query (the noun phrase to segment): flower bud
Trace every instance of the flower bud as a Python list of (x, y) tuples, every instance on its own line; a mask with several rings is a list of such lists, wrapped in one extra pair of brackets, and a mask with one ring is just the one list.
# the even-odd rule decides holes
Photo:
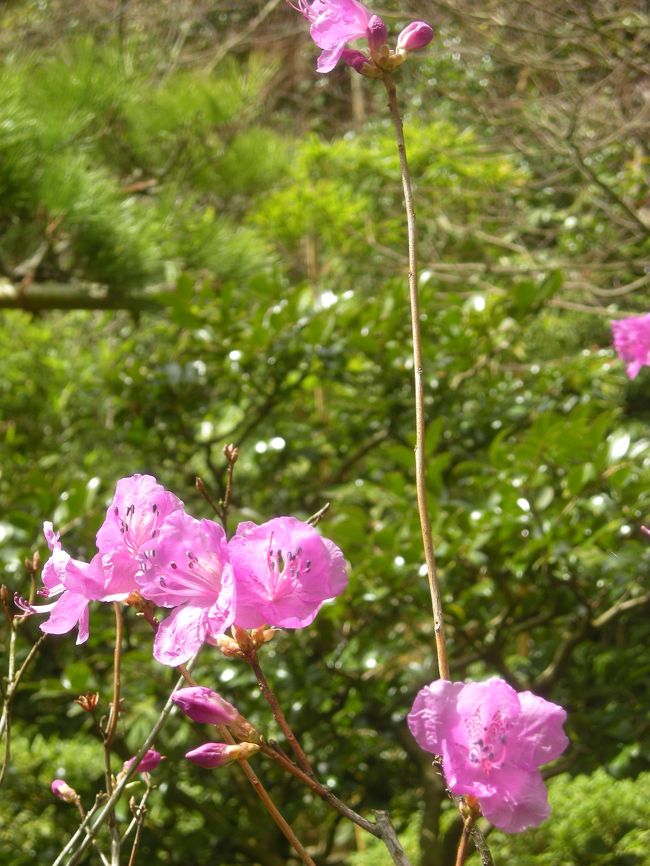
[(367, 32), (367, 38), (369, 47), (372, 55), (378, 54), (386, 46), (388, 37), (387, 27), (381, 18), (377, 15), (372, 15), (368, 23)]
[(351, 49), (344, 49), (342, 53), (341, 58), (344, 62), (358, 73), (363, 74), (362, 71), (364, 65), (371, 63), (368, 57), (360, 51)]
[(421, 49), (427, 46), (431, 41), (433, 37), (433, 30), (430, 25), (423, 21), (415, 21), (402, 30), (398, 37), (397, 44), (397, 50), (408, 52)]
[(197, 686), (180, 689), (173, 694), (172, 701), (191, 719), (199, 723), (222, 725), (229, 725), (238, 719), (240, 714), (234, 707), (217, 693), (206, 687)]
[(68, 803), (75, 803), (79, 801), (79, 796), (76, 791), (63, 780), (61, 779), (56, 779), (52, 781), (51, 786), (52, 793), (58, 798)]
[[(164, 759), (164, 756), (160, 755), (156, 750), (149, 749), (141, 759), (137, 767), (137, 772), (141, 773), (150, 772), (156, 769), (160, 761)], [(136, 759), (133, 757), (125, 762), (122, 768), (122, 772), (127, 771)]]
[(253, 754), (259, 750), (259, 746), (252, 743), (242, 743), (235, 745), (229, 745), (225, 743), (208, 742), (188, 752), (185, 757), (192, 762), (204, 768), (209, 769), (220, 767), (237, 760), (246, 760)]

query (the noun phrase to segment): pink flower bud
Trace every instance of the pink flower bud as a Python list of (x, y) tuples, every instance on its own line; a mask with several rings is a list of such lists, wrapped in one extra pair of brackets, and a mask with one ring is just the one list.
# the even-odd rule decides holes
[(415, 21), (402, 30), (398, 37), (397, 44), (397, 50), (407, 51), (408, 52), (421, 49), (427, 46), (431, 41), (433, 37), (433, 30), (430, 25), (422, 21)]
[(377, 15), (372, 15), (368, 23), (367, 36), (370, 49), (373, 54), (381, 50), (387, 44), (388, 34), (387, 27), (381, 18)]
[(77, 792), (62, 779), (56, 779), (52, 781), (51, 786), (52, 793), (58, 798), (68, 803), (76, 803), (79, 799)]
[[(141, 773), (150, 772), (156, 769), (160, 761), (164, 759), (156, 750), (150, 749), (145, 753), (137, 767), (137, 772)], [(122, 769), (123, 772), (129, 769), (135, 760), (135, 757), (132, 758), (125, 762)]]
[(259, 750), (259, 746), (252, 743), (243, 743), (235, 745), (229, 745), (225, 743), (208, 742), (188, 752), (185, 757), (192, 762), (204, 768), (210, 769), (220, 767), (236, 760), (246, 760), (253, 754)]
[(356, 72), (361, 73), (363, 66), (370, 62), (368, 57), (360, 51), (351, 49), (344, 49), (342, 53), (341, 58), (347, 65), (353, 68)]
[(201, 723), (220, 725), (230, 725), (239, 717), (239, 712), (217, 693), (206, 687), (197, 686), (180, 689), (171, 697), (173, 701), (191, 720)]

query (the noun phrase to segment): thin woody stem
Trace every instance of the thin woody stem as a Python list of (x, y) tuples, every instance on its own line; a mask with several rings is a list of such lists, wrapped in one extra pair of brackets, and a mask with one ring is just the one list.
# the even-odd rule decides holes
[[(103, 865), (104, 866), (110, 866), (109, 862), (103, 853), (96, 838), (91, 835), (92, 843)], [(87, 815), (79, 798), (75, 802), (76, 807), (82, 820), (82, 825), (86, 826)], [(89, 836), (91, 831), (86, 830)]]
[(455, 866), (463, 866), (468, 853), (468, 845), (470, 837), (471, 828), (474, 822), (469, 820), (464, 820), (462, 832), (457, 851), (456, 857)]
[(440, 679), (449, 679), (449, 670), (446, 646), (441, 595), (437, 571), (430, 518), (428, 512), (426, 490), (426, 461), (424, 449), (426, 428), (424, 401), (424, 367), (420, 326), (420, 310), (417, 277), (417, 257), (415, 213), (402, 122), (398, 107), (396, 87), (390, 75), (386, 74), (383, 79), (387, 91), (389, 108), (395, 131), (400, 163), (407, 224), (409, 263), (408, 279), (411, 315), (413, 350), (416, 439), (415, 448), (415, 473), (418, 509), (433, 612), (435, 638)]
[(396, 833), (386, 812), (376, 812), (376, 824), (357, 813), (322, 784), (312, 775), (306, 773), (283, 754), (270, 746), (267, 742), (262, 741), (259, 746), (262, 752), (277, 763), (286, 771), (299, 780), (344, 817), (383, 842), (387, 849), (395, 866), (410, 866), (410, 862), (402, 848)]
[(273, 714), (284, 734), (302, 769), (308, 774), (313, 775), (313, 770), (307, 757), (286, 719), (277, 699), (269, 685), (259, 663), (258, 654), (254, 652), (245, 656), (255, 675), (261, 692), (272, 710)]
[[(263, 785), (246, 760), (237, 761), (249, 782), (269, 813), (273, 820), (306, 866), (316, 866), (313, 860), (297, 838), (291, 827), (281, 814)], [(179, 665), (178, 669), (187, 684), (196, 687), (197, 683), (184, 665)], [(226, 727), (218, 726), (221, 735), (230, 745), (235, 745), (236, 741)]]
[[(111, 768), (111, 746), (115, 736), (119, 715), (121, 679), (121, 658), (123, 627), (123, 620), (120, 602), (113, 602), (116, 628), (113, 668), (113, 699), (103, 739), (105, 766), (106, 792), (110, 796), (113, 790), (113, 780)], [(109, 826), (111, 837), (111, 866), (119, 866), (121, 842), (114, 810), (109, 813)]]
[(121, 679), (120, 674), (123, 625), (121, 606), (119, 602), (113, 602), (114, 607), (116, 630), (113, 671), (113, 699), (104, 738), (105, 747), (110, 750), (116, 731), (119, 713)]

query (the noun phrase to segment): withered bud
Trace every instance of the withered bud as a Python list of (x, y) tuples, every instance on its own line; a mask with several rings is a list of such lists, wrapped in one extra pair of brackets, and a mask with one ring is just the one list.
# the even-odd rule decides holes
[(240, 716), (235, 722), (230, 725), (232, 731), (235, 736), (251, 743), (258, 743), (260, 740), (260, 734), (249, 721), (242, 716)]
[(239, 449), (234, 443), (230, 443), (225, 445), (223, 449), (223, 453), (227, 461), (232, 465), (236, 464), (239, 454)]
[(205, 496), (207, 493), (207, 489), (202, 479), (198, 475), (195, 478), (195, 486), (199, 493)]
[(216, 640), (216, 644), (223, 655), (227, 657), (238, 658), (244, 658), (244, 654), (235, 640), (227, 635), (217, 635)]
[(134, 607), (138, 612), (142, 612), (146, 604), (148, 603), (140, 593), (136, 591), (130, 593), (128, 597), (125, 599), (124, 603), (128, 606)]
[(250, 654), (256, 650), (256, 644), (247, 630), (236, 625), (232, 625), (231, 631), (234, 638), (240, 649), (246, 654)]
[(9, 591), (5, 584), (0, 585), (0, 604), (11, 627), (14, 619), (14, 614), (9, 604), (9, 600), (10, 596)]
[(99, 700), (99, 692), (92, 692), (88, 691), (75, 699), (75, 703), (79, 704), (85, 712), (92, 712), (97, 707)]
[(250, 630), (250, 637), (256, 649), (273, 639), (274, 635), (279, 630), (266, 626), (263, 626)]
[(24, 561), (24, 565), (26, 570), (30, 576), (34, 576), (37, 573), (40, 566), (40, 556), (37, 550), (36, 552), (33, 553), (31, 558), (26, 558)]

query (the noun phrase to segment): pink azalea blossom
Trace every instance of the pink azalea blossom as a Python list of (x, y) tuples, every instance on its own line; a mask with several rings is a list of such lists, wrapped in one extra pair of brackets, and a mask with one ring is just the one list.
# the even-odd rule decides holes
[(67, 803), (74, 803), (79, 800), (79, 796), (76, 791), (63, 780), (61, 779), (54, 779), (51, 784), (51, 791), (56, 797)]
[(125, 596), (138, 589), (136, 577), (141, 571), (167, 517), (184, 506), (181, 500), (168, 491), (151, 476), (138, 474), (118, 480), (113, 499), (107, 511), (105, 519), (97, 534), (97, 546), (100, 553), (110, 557), (115, 578), (114, 587), (119, 586)]
[(253, 628), (267, 624), (287, 628), (301, 628), (311, 623), (324, 601), (339, 595), (347, 585), (346, 562), (340, 549), (328, 539), (322, 538), (313, 527), (292, 517), (277, 517), (260, 526), (247, 522), (239, 525), (235, 535), (229, 542), (229, 552), (237, 586), (237, 601), (235, 623), (244, 628)]
[[(159, 764), (164, 758), (159, 752), (153, 749), (149, 749), (142, 757), (137, 767), (136, 771), (140, 773), (151, 772), (157, 768)], [(132, 765), (136, 759), (135, 756), (123, 763), (122, 772), (127, 771)]]
[(297, 0), (298, 5), (290, 4), (310, 22), (310, 33), (313, 40), (322, 50), (317, 63), (317, 71), (323, 73), (331, 71), (339, 61), (347, 43), (358, 38), (366, 38), (368, 34), (368, 25), (373, 14), (356, 0)]
[(78, 625), (77, 645), (85, 642), (89, 635), (89, 605), (91, 601), (110, 601), (123, 598), (121, 575), (115, 573), (110, 559), (98, 554), (88, 563), (74, 559), (62, 549), (58, 533), (54, 532), (51, 523), (45, 522), (44, 533), (52, 554), (44, 565), (42, 573), (43, 586), (38, 594), (47, 598), (58, 596), (56, 601), (41, 605), (32, 605), (18, 596), (14, 597), (17, 604), (27, 614), (50, 613), (49, 617), (39, 626), (43, 632), (53, 634), (65, 634)]
[(622, 319), (611, 323), (612, 327), (615, 348), (621, 360), (627, 363), (627, 374), (630, 379), (634, 379), (638, 374), (642, 366), (650, 366), (650, 312), (641, 316)]
[(240, 714), (233, 706), (217, 693), (206, 687), (196, 686), (177, 690), (172, 697), (173, 702), (191, 719), (199, 723), (222, 725), (230, 725), (239, 718)]
[(149, 565), (138, 577), (142, 595), (158, 605), (176, 608), (159, 626), (154, 643), (154, 657), (163, 664), (178, 665), (188, 660), (208, 638), (214, 638), (232, 624), (235, 607), (235, 587), (225, 534), (221, 526), (209, 520), (197, 520), (178, 509), (168, 517), (154, 547), (149, 550)]
[(423, 750), (442, 756), (445, 778), (450, 789), (455, 795), (472, 795), (478, 800), (485, 818), (503, 831), (513, 833), (541, 823), (550, 813), (546, 789), (538, 768), (561, 754), (569, 743), (562, 727), (567, 715), (564, 709), (529, 692), (518, 693), (503, 680), (495, 678), (481, 683), (467, 683), (438, 680), (421, 689), (408, 716), (409, 729)]

